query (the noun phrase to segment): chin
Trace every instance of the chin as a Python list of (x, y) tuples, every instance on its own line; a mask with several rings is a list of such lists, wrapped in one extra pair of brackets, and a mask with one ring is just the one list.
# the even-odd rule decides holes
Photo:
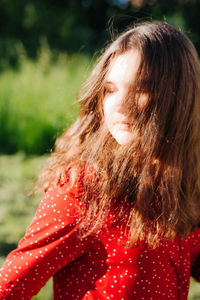
[(113, 134), (114, 139), (116, 140), (118, 144), (122, 145), (126, 145), (130, 143), (133, 139), (133, 134), (129, 132), (123, 131), (121, 132), (120, 132)]

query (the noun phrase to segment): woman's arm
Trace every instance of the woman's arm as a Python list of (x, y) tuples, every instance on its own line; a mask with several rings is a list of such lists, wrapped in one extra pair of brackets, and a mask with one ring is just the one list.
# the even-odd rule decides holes
[(77, 207), (79, 200), (77, 196), (78, 186), (69, 187), (66, 183), (61, 189), (59, 186), (54, 186), (49, 189), (38, 208), (35, 216), (31, 224), (28, 228), (25, 235), (18, 244), (18, 248), (9, 254), (4, 265), (0, 271), (0, 299), (17, 299), (26, 300), (30, 299), (39, 292), (39, 291), (52, 276), (59, 270), (85, 252), (89, 247), (90, 238), (80, 239), (78, 230)]

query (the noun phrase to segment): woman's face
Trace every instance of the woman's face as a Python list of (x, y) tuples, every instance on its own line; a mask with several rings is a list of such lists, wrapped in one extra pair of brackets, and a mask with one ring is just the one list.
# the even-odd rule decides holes
[[(105, 94), (103, 103), (103, 107), (104, 117), (105, 123), (108, 129), (111, 134), (120, 145), (125, 145), (131, 142), (137, 134), (133, 130), (134, 118), (130, 112), (130, 104), (128, 105), (127, 101), (127, 96), (130, 86), (134, 83), (141, 59), (139, 52), (136, 50), (130, 50), (121, 55), (117, 56), (113, 61), (107, 74), (105, 80)], [(142, 110), (147, 103), (147, 94), (140, 94), (137, 100), (138, 109)], [(135, 104), (134, 99), (131, 103)]]

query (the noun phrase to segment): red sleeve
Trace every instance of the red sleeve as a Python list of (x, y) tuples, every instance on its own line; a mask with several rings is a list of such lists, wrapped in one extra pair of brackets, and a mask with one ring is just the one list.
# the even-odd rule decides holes
[(50, 187), (39, 206), (35, 216), (31, 224), (28, 228), (25, 235), (20, 241), (16, 250), (12, 251), (8, 256), (0, 272), (0, 299), (10, 299), (15, 300), (17, 299), (26, 300), (30, 299), (39, 292), (39, 291), (54, 274), (66, 265), (84, 253), (89, 248), (90, 242), (90, 238), (80, 239), (78, 229), (77, 208), (77, 204), (79, 205), (78, 193), (79, 187), (76, 185), (70, 187), (66, 184), (61, 188), (57, 186)]

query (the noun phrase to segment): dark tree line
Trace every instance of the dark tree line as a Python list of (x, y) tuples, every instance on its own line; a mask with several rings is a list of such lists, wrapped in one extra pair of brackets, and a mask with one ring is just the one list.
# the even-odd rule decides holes
[(131, 23), (140, 20), (148, 20), (153, 19), (168, 20), (178, 26), (182, 26), (190, 36), (200, 53), (200, 17), (199, 19), (200, 4), (200, 0), (134, 0), (130, 1), (126, 0), (31, 0), (19, 0), (15, 1), (11, 0), (0, 0), (0, 67), (5, 60), (10, 64), (16, 64), (20, 46), (24, 48), (28, 56), (32, 57), (36, 57), (38, 48), (41, 44), (41, 40), (45, 37), (51, 49), (58, 51), (77, 52), (92, 52), (103, 45), (110, 37), (109, 25), (113, 24), (113, 30), (119, 32)]

